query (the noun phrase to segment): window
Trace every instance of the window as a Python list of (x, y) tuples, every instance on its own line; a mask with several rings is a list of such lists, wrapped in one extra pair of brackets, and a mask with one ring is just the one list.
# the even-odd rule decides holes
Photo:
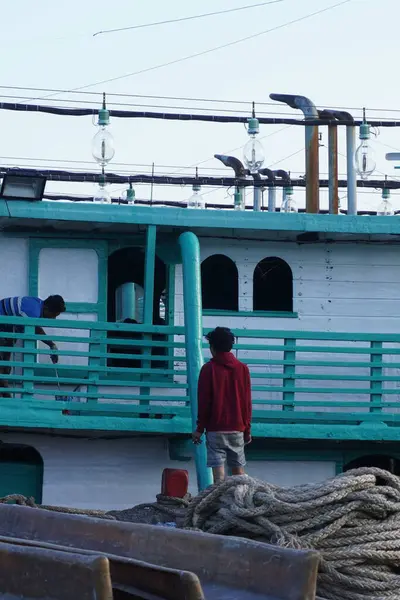
[(291, 268), (284, 260), (276, 257), (268, 257), (260, 261), (255, 268), (253, 278), (253, 311), (293, 312), (293, 280)]
[(202, 293), (202, 299), (203, 309), (234, 311), (238, 311), (238, 271), (235, 263), (229, 257), (219, 254), (208, 257), (202, 262), (201, 269)]
[[(126, 323), (136, 324), (143, 321), (144, 284), (145, 270), (145, 250), (140, 247), (128, 247), (116, 251), (110, 255), (108, 262), (108, 320), (112, 322), (120, 320)], [(141, 346), (134, 346), (124, 345), (124, 340), (142, 340), (142, 334), (134, 331), (130, 332), (120, 331), (118, 332), (109, 332), (109, 336), (121, 340), (120, 345), (108, 345), (110, 354), (125, 354), (127, 358), (114, 358), (108, 360), (108, 366), (127, 368), (142, 368), (141, 359), (131, 358), (141, 354)], [(154, 280), (153, 325), (164, 325), (165, 321), (160, 313), (162, 296), (165, 300), (166, 278), (166, 265), (157, 255), (155, 261)], [(157, 356), (163, 356), (167, 353), (167, 349), (163, 347), (152, 347), (151, 354)], [(167, 368), (167, 364), (162, 361), (151, 361), (151, 368)], [(152, 339), (156, 341), (167, 341), (167, 336), (159, 334), (153, 334)]]

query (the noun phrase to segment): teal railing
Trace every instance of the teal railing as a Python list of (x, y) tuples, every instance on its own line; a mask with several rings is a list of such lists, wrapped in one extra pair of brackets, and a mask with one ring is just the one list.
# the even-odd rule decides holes
[[(187, 377), (184, 328), (180, 327), (133, 325), (59, 319), (55, 321), (0, 318), (0, 324), (24, 325), (24, 333), (0, 333), (0, 337), (18, 340), (10, 361), (0, 363), (11, 368), (11, 374), (0, 374), (0, 380), (8, 380), (12, 399), (0, 398), (0, 426), (42, 426), (137, 430), (160, 432), (188, 433), (191, 429), (190, 404)], [(252, 378), (253, 410), (254, 435), (276, 437), (362, 437), (366, 439), (397, 439), (400, 434), (400, 334), (362, 334), (236, 330), (237, 342), (234, 351), (238, 358), (249, 365)], [(49, 359), (49, 350), (41, 343), (44, 338), (34, 332), (37, 325), (42, 325), (47, 334), (59, 347), (59, 363), (56, 369)], [(204, 343), (205, 358), (210, 355)], [(6, 346), (0, 346), (0, 352), (8, 351)]]

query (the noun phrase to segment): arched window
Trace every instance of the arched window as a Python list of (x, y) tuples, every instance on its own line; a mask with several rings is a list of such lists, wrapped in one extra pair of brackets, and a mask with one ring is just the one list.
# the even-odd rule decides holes
[(203, 309), (219, 310), (238, 311), (238, 271), (235, 263), (228, 257), (221, 254), (211, 256), (204, 260), (201, 266), (202, 296)]
[(268, 257), (260, 261), (255, 268), (253, 278), (253, 311), (275, 311), (293, 312), (293, 280), (291, 268), (284, 260), (276, 257)]

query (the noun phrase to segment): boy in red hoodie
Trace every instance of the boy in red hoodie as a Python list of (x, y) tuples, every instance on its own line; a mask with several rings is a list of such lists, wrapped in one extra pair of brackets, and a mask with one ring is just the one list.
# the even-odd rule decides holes
[(207, 458), (207, 464), (213, 471), (214, 484), (222, 481), (225, 477), (225, 461), (230, 468), (233, 476), (244, 474), (245, 460), (244, 446), (251, 442), (251, 386), (249, 370), (247, 366), (235, 358), (231, 352), (235, 339), (230, 329), (223, 327), (218, 327), (206, 335), (210, 348), (212, 359), (201, 368), (198, 384), (198, 415), (197, 428), (192, 437), (195, 444), (201, 443), (201, 436), (206, 430)]

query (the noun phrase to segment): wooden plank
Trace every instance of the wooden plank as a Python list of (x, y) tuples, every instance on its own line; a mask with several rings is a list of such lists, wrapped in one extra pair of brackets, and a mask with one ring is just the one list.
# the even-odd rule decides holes
[[(32, 539), (73, 548), (90, 550), (155, 564), (171, 569), (185, 570), (196, 574), (203, 586), (214, 586), (220, 591), (229, 586), (231, 593), (226, 597), (247, 599), (250, 591), (254, 598), (277, 598), (295, 600), (302, 600), (314, 598), (319, 557), (315, 551), (297, 551), (241, 538), (213, 535), (200, 532), (138, 524), (110, 521), (17, 506), (0, 505), (0, 535), (17, 537), (23, 539)], [(206, 597), (213, 598), (210, 587)], [(215, 599), (221, 597), (216, 593)]]

